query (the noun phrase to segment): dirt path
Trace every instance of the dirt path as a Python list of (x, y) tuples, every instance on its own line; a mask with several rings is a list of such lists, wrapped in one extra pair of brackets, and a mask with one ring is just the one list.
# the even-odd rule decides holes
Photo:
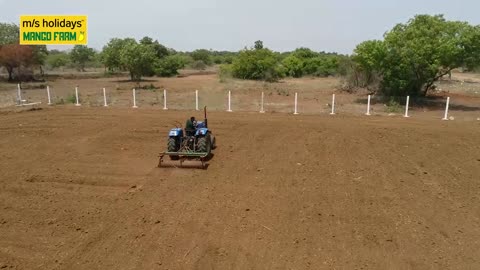
[(157, 155), (164, 147), (167, 131), (177, 120), (182, 122), (192, 113), (172, 111), (61, 107), (32, 112), (0, 114), (0, 267), (19, 269), (475, 269), (480, 268), (480, 123), (379, 117), (323, 116), (296, 116), (283, 114), (231, 113), (212, 113), (208, 120), (219, 144), (208, 170), (156, 169)]

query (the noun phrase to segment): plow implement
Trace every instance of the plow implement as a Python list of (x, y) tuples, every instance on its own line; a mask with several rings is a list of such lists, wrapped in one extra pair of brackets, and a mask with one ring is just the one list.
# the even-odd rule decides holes
[[(206, 169), (207, 165), (206, 160), (209, 154), (210, 153), (186, 152), (164, 152), (159, 155), (159, 160), (158, 167), (182, 168), (197, 168)], [(168, 155), (169, 159), (164, 158)]]

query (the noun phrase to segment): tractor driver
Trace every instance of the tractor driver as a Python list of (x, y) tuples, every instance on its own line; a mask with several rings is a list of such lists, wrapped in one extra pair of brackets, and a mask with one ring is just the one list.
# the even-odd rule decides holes
[(186, 136), (195, 136), (196, 128), (196, 122), (195, 117), (192, 116), (190, 119), (187, 119), (185, 128)]

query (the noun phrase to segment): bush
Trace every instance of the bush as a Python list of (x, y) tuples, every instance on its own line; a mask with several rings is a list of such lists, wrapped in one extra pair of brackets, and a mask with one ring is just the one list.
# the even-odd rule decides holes
[(184, 68), (188, 60), (184, 57), (180, 55), (169, 55), (162, 59), (157, 61), (155, 68), (155, 73), (157, 76), (166, 77), (170, 77), (178, 75), (178, 70)]
[(68, 96), (67, 97), (65, 101), (68, 103), (70, 103), (75, 104), (76, 102), (76, 96), (75, 94), (71, 94)]
[(304, 72), (304, 62), (300, 59), (294, 55), (290, 55), (283, 60), (282, 63), (285, 69), (288, 76), (296, 77), (297, 78), (302, 77), (302, 76)]
[(276, 56), (273, 52), (268, 49), (263, 48), (261, 49), (246, 49), (240, 52), (237, 58), (235, 58), (232, 64), (232, 74), (235, 78), (255, 80), (275, 81), (285, 76), (285, 69), (280, 65)]
[(232, 77), (232, 66), (230, 65), (225, 64), (220, 66), (219, 73), (218, 73), (220, 80), (220, 82), (225, 82), (227, 79)]
[(204, 70), (208, 67), (207, 66), (204, 61), (200, 60), (196, 60), (198, 61), (194, 61), (191, 65), (191, 68), (197, 70)]
[(200, 49), (196, 50), (191, 53), (191, 57), (192, 57), (194, 61), (203, 61), (206, 65), (210, 65), (213, 63), (210, 51), (203, 49)]
[(389, 102), (386, 105), (386, 111), (389, 113), (397, 113), (401, 111), (401, 107), (399, 102), (395, 101), (394, 97), (393, 99), (392, 97)]

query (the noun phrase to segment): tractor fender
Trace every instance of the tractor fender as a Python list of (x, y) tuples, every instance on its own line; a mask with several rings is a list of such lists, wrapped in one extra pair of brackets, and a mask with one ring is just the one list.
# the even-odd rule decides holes
[(207, 128), (197, 128), (195, 135), (196, 136), (205, 136), (209, 133), (209, 129)]
[(174, 128), (172, 129), (171, 129), (169, 133), (169, 137), (183, 137), (183, 130), (180, 128)]

